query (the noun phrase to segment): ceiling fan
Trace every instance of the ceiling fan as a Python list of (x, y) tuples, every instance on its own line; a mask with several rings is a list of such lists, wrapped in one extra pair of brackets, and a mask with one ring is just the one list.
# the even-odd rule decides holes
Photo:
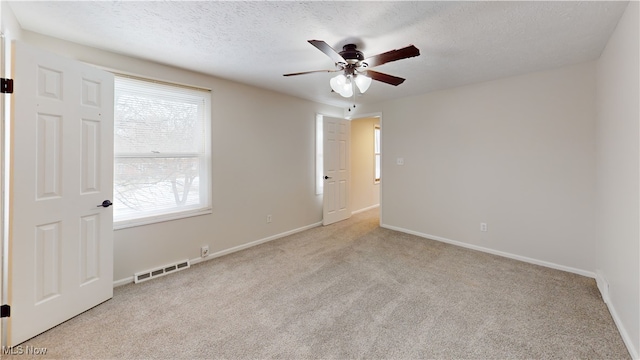
[(391, 50), (371, 57), (365, 58), (363, 53), (357, 49), (356, 44), (345, 44), (341, 53), (335, 50), (325, 42), (321, 40), (308, 40), (309, 43), (317, 48), (328, 56), (334, 61), (336, 69), (332, 70), (319, 70), (285, 74), (283, 76), (293, 76), (321, 72), (343, 72), (330, 80), (330, 84), (333, 90), (344, 97), (350, 97), (355, 94), (355, 86), (363, 93), (368, 89), (372, 79), (396, 86), (404, 82), (404, 78), (397, 77), (372, 70), (370, 68), (390, 62), (412, 57), (419, 56), (419, 49), (412, 45), (399, 49)]

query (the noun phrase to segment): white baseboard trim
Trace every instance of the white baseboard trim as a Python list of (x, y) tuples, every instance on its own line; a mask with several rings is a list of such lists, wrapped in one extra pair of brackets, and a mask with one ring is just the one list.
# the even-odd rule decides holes
[(596, 270), (596, 280), (598, 288), (605, 303), (623, 340), (632, 359), (640, 359), (640, 355), (634, 344), (630, 336), (617, 313), (615, 307), (611, 301), (609, 291), (609, 286), (607, 281), (603, 274), (600, 270)]
[(130, 277), (129, 277), (115, 281), (114, 280), (113, 286), (114, 288), (117, 287), (125, 285), (134, 282), (134, 277), (132, 276)]
[(623, 340), (632, 359), (640, 359), (640, 356), (638, 351), (635, 347), (631, 338), (631, 337), (622, 323), (622, 322), (616, 311), (614, 306), (609, 302), (605, 305), (607, 305), (609, 311), (616, 325)]
[(377, 204), (357, 210), (353, 211), (352, 212), (351, 214), (353, 215), (367, 211), (372, 209), (377, 208), (381, 205), (378, 204)]
[(525, 262), (546, 267), (564, 271), (596, 279), (596, 275), (593, 272), (566, 266), (518, 255), (480, 246), (475, 245), (449, 239), (433, 235), (418, 232), (406, 229), (385, 224), (382, 224), (381, 227), (421, 237), (446, 243), (470, 249), (492, 254)]
[(606, 279), (600, 270), (596, 270), (595, 275), (596, 283), (599, 291), (603, 300), (606, 304), (609, 304), (610, 300), (609, 299), (609, 287), (608, 283)]
[(201, 262), (206, 261), (229, 254), (242, 250), (268, 242), (274, 240), (310, 229), (316, 227), (321, 226), (323, 222), (320, 222), (309, 225), (281, 233), (248, 243), (230, 248), (225, 250), (219, 251), (211, 254), (205, 258), (197, 258), (189, 261), (192, 265)]
[[(322, 222), (315, 223), (274, 235), (248, 243), (213, 253), (205, 258), (200, 257), (188, 260), (192, 266), (193, 265), (201, 262), (210, 260), (258, 245), (267, 242), (274, 240), (300, 232), (314, 228), (322, 225)], [(133, 276), (118, 280), (113, 283), (114, 288), (134, 282), (134, 277)]]

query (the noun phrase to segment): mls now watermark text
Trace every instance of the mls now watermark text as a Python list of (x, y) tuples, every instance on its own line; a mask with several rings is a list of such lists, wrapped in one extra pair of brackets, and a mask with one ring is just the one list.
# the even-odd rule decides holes
[(2, 350), (0, 353), (2, 355), (46, 355), (47, 351), (47, 348), (36, 347), (27, 345), (23, 346), (22, 344), (17, 346), (9, 346), (11, 347), (2, 346)]

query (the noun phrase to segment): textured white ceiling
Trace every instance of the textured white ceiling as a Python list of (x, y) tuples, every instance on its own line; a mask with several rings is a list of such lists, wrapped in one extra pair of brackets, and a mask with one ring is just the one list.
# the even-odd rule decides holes
[(567, 65), (596, 59), (601, 53), (628, 2), (604, 1), (582, 2), (457, 2), (453, 1), (413, 2), (351, 2), (339, 1), (301, 2), (260, 1), (254, 2), (76, 1), (9, 1), (10, 5), (23, 29), (115, 52), (176, 66), (345, 108), (350, 101), (330, 92), (329, 79), (333, 74), (321, 73), (283, 78), (284, 73), (334, 68), (331, 60), (306, 41), (312, 39), (324, 40), (339, 52), (345, 43), (356, 43), (366, 57), (413, 44), (421, 50), (421, 56), (381, 65), (374, 70), (406, 78), (406, 82), (397, 87), (374, 81), (367, 93), (357, 99), (357, 103), (373, 103), (388, 99), (410, 96), (446, 88)]

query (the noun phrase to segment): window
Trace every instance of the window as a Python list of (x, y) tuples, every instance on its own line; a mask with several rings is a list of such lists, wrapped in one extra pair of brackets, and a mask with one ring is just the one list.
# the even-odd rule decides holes
[(323, 195), (324, 178), (323, 163), (324, 162), (323, 157), (323, 115), (317, 114), (316, 117), (316, 195)]
[(210, 92), (205, 90), (121, 76), (115, 77), (114, 141), (114, 222), (116, 228), (139, 225), (211, 212), (210, 189)]
[(381, 171), (380, 167), (381, 165), (380, 160), (381, 162), (380, 147), (380, 126), (375, 124), (374, 129), (374, 183), (379, 183), (381, 177), (380, 175)]

